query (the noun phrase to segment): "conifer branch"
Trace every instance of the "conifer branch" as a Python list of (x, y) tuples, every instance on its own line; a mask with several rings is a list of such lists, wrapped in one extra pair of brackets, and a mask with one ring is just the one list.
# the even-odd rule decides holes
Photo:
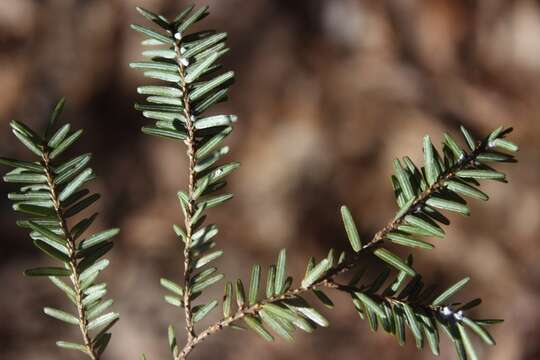
[[(82, 129), (69, 134), (71, 124), (65, 124), (52, 134), (55, 124), (62, 110), (64, 102), (60, 100), (52, 114), (44, 136), (39, 135), (22, 123), (15, 121), (11, 122), (12, 131), (19, 141), (40, 160), (31, 162), (0, 157), (0, 164), (14, 168), (4, 176), (4, 182), (22, 184), (20, 191), (8, 194), (8, 198), (12, 200), (14, 210), (31, 217), (16, 222), (18, 226), (30, 230), (30, 236), (35, 246), (41, 251), (62, 264), (62, 267), (42, 267), (25, 270), (25, 276), (45, 276), (66, 295), (75, 308), (77, 314), (45, 306), (44, 313), (54, 318), (79, 327), (82, 337), (82, 344), (58, 340), (57, 346), (67, 349), (80, 351), (93, 360), (99, 360), (112, 337), (109, 331), (119, 318), (116, 312), (103, 313), (112, 305), (112, 300), (104, 300), (107, 291), (105, 283), (96, 284), (95, 282), (100, 272), (108, 266), (108, 259), (99, 259), (112, 248), (111, 238), (118, 233), (119, 229), (111, 229), (93, 234), (81, 241), (76, 241), (91, 225), (98, 213), (85, 217), (73, 226), (68, 225), (70, 218), (81, 213), (99, 199), (99, 194), (91, 194), (84, 186), (95, 177), (91, 168), (87, 167), (92, 155), (85, 154), (61, 163), (59, 157), (82, 135)], [(69, 276), (71, 286), (60, 279)]]
[(79, 326), (87, 355), (93, 360), (97, 360), (100, 358), (92, 342), (89, 334), (88, 325), (87, 312), (82, 302), (84, 295), (81, 285), (80, 274), (78, 267), (78, 261), (76, 251), (76, 243), (72, 236), (66, 220), (63, 215), (65, 210), (62, 205), (58, 195), (59, 192), (55, 183), (55, 176), (50, 164), (50, 152), (47, 147), (43, 153), (42, 160), (43, 167), (47, 181), (48, 190), (51, 198), (56, 216), (63, 234), (65, 234), (66, 245), (68, 250), (68, 255), (69, 259), (68, 266), (71, 273), (70, 278), (74, 290)]
[[(167, 82), (167, 86), (157, 85), (139, 87), (138, 92), (148, 96), (145, 104), (137, 104), (136, 109), (142, 111), (144, 117), (155, 120), (155, 127), (142, 127), (144, 133), (178, 141), (183, 141), (187, 148), (188, 166), (188, 189), (177, 194), (184, 214), (184, 228), (174, 225), (174, 230), (184, 243), (184, 276), (182, 286), (168, 279), (162, 279), (161, 284), (174, 295), (165, 295), (165, 300), (172, 305), (184, 308), (187, 342), (192, 341), (196, 337), (195, 324), (208, 314), (217, 304), (217, 300), (204, 304), (193, 305), (193, 300), (199, 296), (205, 288), (220, 281), (223, 277), (215, 267), (202, 269), (221, 256), (223, 251), (208, 252), (215, 246), (213, 239), (219, 229), (214, 225), (203, 226), (206, 219), (205, 211), (230, 199), (232, 194), (217, 194), (226, 184), (224, 178), (238, 167), (238, 163), (217, 164), (219, 160), (228, 153), (228, 147), (217, 147), (232, 130), (231, 124), (237, 120), (235, 115), (201, 116), (209, 107), (226, 99), (228, 88), (233, 78), (233, 73), (229, 72), (219, 75), (214, 74), (221, 66), (214, 63), (229, 50), (225, 48), (226, 34), (208, 31), (186, 34), (187, 29), (207, 15), (207, 7), (195, 10), (192, 5), (183, 11), (172, 21), (141, 8), (137, 8), (140, 14), (159, 27), (158, 31), (138, 25), (132, 25), (133, 29), (147, 36), (142, 45), (162, 48), (144, 51), (143, 56), (151, 57), (151, 61), (130, 63), (131, 68), (144, 70), (145, 76)], [(179, 355), (173, 350), (174, 357)], [(175, 332), (171, 326), (170, 333)]]
[[(464, 170), (475, 168), (479, 162), (478, 157), (489, 153), (493, 146), (489, 141), (489, 136), (481, 142), (475, 145), (469, 154), (463, 153), (451, 167), (441, 173), (434, 182), (406, 203), (402, 203), (402, 207), (391, 221), (376, 233), (370, 241), (361, 247), (361, 250), (367, 250), (382, 245), (387, 237), (388, 234), (399, 229), (399, 226), (405, 223), (406, 217), (420, 212), (426, 206), (426, 202), (431, 198), (448, 187), (448, 181), (459, 179), (458, 172)], [(350, 260), (329, 271), (332, 276), (338, 275), (355, 267), (363, 254), (358, 251)], [(507, 129), (506, 133), (512, 132), (512, 129)]]
[[(479, 158), (484, 158), (496, 156), (505, 161), (512, 161), (513, 159), (500, 153), (493, 152), (495, 145), (494, 140), (499, 138), (509, 133), (511, 129), (504, 130), (500, 127), (482, 141), (476, 144), (470, 144), (473, 150), (469, 153), (461, 152), (454, 153), (455, 162), (445, 170), (439, 173), (434, 181), (405, 203), (403, 203), (401, 209), (389, 223), (375, 234), (371, 240), (357, 250), (349, 260), (345, 260), (332, 267), (328, 268), (319, 279), (308, 286), (303, 286), (288, 290), (284, 293), (266, 298), (249, 307), (240, 307), (234, 315), (225, 317), (211, 325), (200, 333), (200, 335), (190, 340), (181, 351), (178, 359), (185, 359), (197, 344), (205, 340), (208, 336), (212, 335), (249, 315), (256, 315), (265, 305), (288, 299), (293, 299), (302, 294), (323, 287), (353, 293), (363, 291), (361, 289), (339, 284), (333, 279), (337, 276), (357, 268), (366, 251), (372, 251), (382, 246), (389, 234), (398, 229), (400, 225), (406, 223), (407, 216), (413, 216), (428, 207), (427, 202), (431, 199), (447, 189), (449, 181), (460, 180), (460, 172), (478, 168), (481, 164)], [(376, 299), (386, 301), (392, 304), (405, 304), (415, 307), (414, 303), (405, 303), (398, 299), (380, 296)], [(427, 306), (419, 306), (425, 312), (440, 313), (445, 306)], [(486, 170), (492, 172), (491, 177), (503, 179), (491, 170)], [(350, 241), (354, 248), (356, 242)]]
[(184, 247), (184, 292), (183, 303), (185, 314), (186, 329), (188, 336), (188, 340), (191, 340), (195, 335), (192, 316), (191, 298), (192, 294), (190, 283), (191, 283), (191, 254), (190, 249), (192, 241), (193, 230), (192, 221), (196, 206), (194, 196), (196, 157), (195, 159), (196, 145), (195, 132), (189, 97), (189, 90), (185, 80), (186, 70), (182, 59), (181, 50), (181, 36), (175, 37), (174, 45), (175, 57), (180, 78), (178, 85), (183, 94), (182, 99), (182, 104), (187, 132), (187, 139), (184, 141), (187, 147), (188, 167), (188, 199), (187, 210), (185, 216), (185, 221), (186, 237)]
[[(233, 72), (213, 75), (221, 67), (214, 62), (228, 51), (225, 47), (226, 34), (213, 31), (203, 31), (187, 34), (186, 30), (208, 14), (207, 7), (196, 10), (190, 5), (172, 20), (138, 7), (139, 13), (159, 27), (159, 32), (136, 24), (131, 27), (148, 38), (141, 44), (159, 48), (142, 52), (152, 61), (131, 63), (132, 68), (144, 70), (145, 76), (167, 82), (166, 86), (158, 85), (138, 87), (138, 93), (148, 96), (145, 104), (136, 104), (136, 109), (142, 111), (144, 117), (155, 120), (155, 127), (143, 127), (144, 133), (186, 143), (188, 159), (188, 189), (178, 193), (184, 216), (184, 228), (174, 226), (175, 232), (184, 241), (184, 286), (163, 278), (160, 283), (172, 294), (164, 296), (167, 303), (184, 308), (188, 341), (179, 348), (173, 326), (169, 326), (169, 344), (175, 360), (186, 359), (194, 348), (208, 337), (227, 327), (238, 327), (241, 320), (257, 334), (269, 341), (274, 339), (265, 325), (290, 342), (295, 327), (311, 333), (317, 326), (328, 326), (328, 321), (301, 296), (312, 292), (326, 307), (333, 307), (332, 301), (322, 289), (335, 290), (349, 294), (357, 311), (362, 318), (367, 318), (372, 329), (376, 329), (379, 323), (401, 343), (405, 341), (405, 325), (409, 326), (419, 349), (426, 338), (433, 353), (438, 354), (438, 327), (443, 328), (455, 345), (460, 358), (477, 358), (464, 327), (472, 329), (489, 344), (493, 342), (482, 323), (465, 318), (461, 309), (455, 313), (446, 300), (465, 285), (468, 279), (462, 280), (429, 303), (430, 298), (412, 264), (412, 255), (404, 260), (389, 250), (389, 244), (426, 249), (435, 247), (421, 238), (428, 236), (443, 238), (445, 233), (440, 224), (449, 225), (449, 220), (438, 210), (445, 210), (468, 215), (469, 209), (461, 195), (486, 201), (488, 196), (478, 189), (478, 179), (505, 181), (505, 175), (491, 168), (485, 162), (513, 162), (513, 156), (498, 151), (516, 152), (518, 147), (504, 138), (512, 129), (498, 128), (481, 142), (476, 142), (465, 128), (461, 130), (470, 151), (463, 150), (453, 138), (446, 134), (441, 157), (427, 135), (424, 139), (424, 167), (418, 168), (409, 157), (394, 161), (395, 175), (391, 178), (399, 210), (393, 219), (366, 243), (362, 243), (351, 212), (344, 205), (341, 210), (344, 225), (353, 253), (342, 252), (337, 258), (331, 248), (327, 257), (317, 262), (313, 257), (308, 261), (306, 273), (299, 286), (293, 287), (293, 278), (286, 273), (287, 250), (280, 251), (276, 264), (270, 266), (267, 274), (266, 295), (260, 299), (261, 265), (253, 265), (248, 292), (241, 280), (226, 283), (223, 301), (223, 317), (197, 334), (194, 325), (217, 307), (217, 300), (193, 306), (192, 302), (206, 288), (224, 278), (215, 268), (202, 268), (222, 255), (221, 251), (208, 252), (215, 244), (213, 239), (217, 233), (216, 225), (203, 226), (206, 210), (231, 198), (231, 194), (213, 195), (226, 185), (224, 178), (238, 167), (238, 163), (216, 164), (228, 151), (228, 147), (216, 148), (232, 130), (231, 124), (237, 119), (231, 115), (201, 116), (209, 107), (226, 99)], [(389, 266), (368, 286), (355, 286), (362, 274), (358, 270), (365, 255), (374, 255)], [(397, 278), (382, 293), (378, 293), (390, 274), (389, 267), (398, 270)], [(355, 273), (350, 283), (345, 285), (338, 282), (337, 277), (351, 271)], [(231, 302), (236, 297), (236, 310)]]

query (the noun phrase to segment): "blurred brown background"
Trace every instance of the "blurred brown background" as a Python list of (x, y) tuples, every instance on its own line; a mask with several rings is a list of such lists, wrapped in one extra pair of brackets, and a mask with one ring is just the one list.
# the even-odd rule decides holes
[[(237, 197), (227, 207), (213, 211), (212, 220), (221, 225), (220, 244), (227, 252), (219, 267), (230, 277), (247, 277), (252, 262), (270, 263), (280, 247), (289, 246), (292, 272), (299, 276), (309, 254), (323, 255), (330, 246), (343, 247), (344, 238), (337, 206), (346, 202), (354, 211), (365, 239), (387, 222), (395, 209), (389, 179), (392, 158), (406, 154), (421, 158), (421, 137), (428, 132), (438, 142), (444, 130), (454, 133), (460, 123), (481, 135), (503, 123), (516, 128), (513, 138), (521, 147), (518, 166), (506, 166), (511, 184), (490, 183), (485, 186), (492, 199), (488, 204), (472, 202), (472, 218), (451, 217), (455, 224), (433, 252), (417, 252), (418, 267), (431, 279), (446, 286), (470, 274), (474, 280), (463, 293), (464, 300), (482, 295), (481, 315), (507, 319), (493, 331), (499, 345), (494, 348), (478, 347), (483, 359), (540, 359), (540, 275), (538, 237), (540, 226), (540, 2), (529, 0), (391, 0), (385, 1), (323, 0), (208, 0), (212, 13), (203, 26), (229, 31), (232, 51), (224, 63), (238, 73), (231, 100), (220, 111), (238, 113), (240, 120), (229, 142), (242, 167), (231, 179), (230, 187)], [(127, 63), (140, 58), (140, 36), (127, 28), (130, 22), (143, 22), (133, 9), (137, 4), (172, 16), (186, 2), (163, 0), (42, 0), (0, 0), (0, 154), (12, 157), (28, 155), (8, 132), (8, 121), (14, 117), (42, 129), (51, 106), (62, 95), (68, 96), (64, 119), (86, 129), (86, 135), (76, 146), (77, 152), (94, 152), (94, 167), (100, 176), (94, 187), (104, 195), (98, 206), (102, 215), (95, 229), (118, 226), (122, 228), (105, 277), (122, 318), (105, 359), (133, 359), (144, 350), (153, 359), (167, 359), (166, 326), (172, 321), (181, 330), (182, 314), (161, 300), (160, 275), (178, 279), (181, 271), (180, 248), (170, 227), (181, 218), (175, 194), (186, 182), (184, 149), (175, 144), (140, 135), (139, 127), (146, 122), (132, 108), (136, 85), (148, 81), (129, 69)], [(4, 195), (13, 187), (1, 184), (0, 359), (77, 359), (81, 356), (55, 348), (53, 341), (75, 339), (79, 334), (42, 314), (42, 305), (63, 306), (67, 302), (47, 283), (21, 277), (22, 270), (47, 261), (29, 243), (26, 233), (14, 226), (14, 216)], [(312, 335), (299, 334), (296, 344), (265, 344), (254, 335), (223, 331), (195, 351), (194, 359), (375, 359), (431, 359), (429, 352), (417, 353), (412, 343), (402, 349), (385, 333), (370, 334), (366, 323), (358, 319), (347, 298), (336, 296), (337, 309), (326, 312), (333, 326)], [(442, 359), (454, 358), (453, 351), (444, 341)], [(213, 295), (219, 297), (221, 286), (214, 286)]]

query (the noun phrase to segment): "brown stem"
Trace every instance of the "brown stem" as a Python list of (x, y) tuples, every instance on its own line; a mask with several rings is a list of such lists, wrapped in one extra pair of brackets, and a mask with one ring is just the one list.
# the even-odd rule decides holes
[(189, 92), (185, 80), (185, 67), (181, 60), (180, 40), (176, 40), (174, 46), (179, 75), (181, 79), (178, 83), (182, 91), (182, 95), (183, 109), (188, 138), (184, 141), (187, 146), (187, 155), (189, 163), (188, 194), (189, 204), (185, 216), (185, 221), (186, 235), (184, 251), (184, 290), (183, 303), (185, 315), (186, 329), (189, 343), (196, 336), (192, 317), (191, 292), (190, 281), (191, 283), (191, 254), (190, 250), (193, 232), (192, 220), (195, 210), (195, 203), (194, 194), (196, 157), (195, 159), (196, 146), (195, 131), (191, 111), (191, 106), (189, 98)]
[(87, 354), (92, 360), (99, 360), (99, 356), (96, 351), (93, 345), (87, 328), (88, 322), (86, 315), (86, 311), (82, 302), (84, 294), (80, 282), (80, 276), (78, 268), (78, 261), (76, 255), (76, 244), (75, 240), (72, 236), (69, 228), (63, 214), (63, 209), (58, 195), (58, 191), (55, 184), (54, 174), (50, 166), (49, 152), (45, 151), (43, 155), (42, 159), (49, 190), (54, 209), (62, 230), (65, 236), (70, 258), (69, 265), (71, 272), (70, 279), (73, 285), (75, 292), (75, 301), (77, 309), (80, 330), (82, 335)]
[(186, 359), (189, 354), (199, 343), (203, 341), (209, 336), (218, 332), (222, 329), (228, 326), (233, 322), (241, 319), (248, 314), (254, 314), (258, 312), (264, 304), (270, 303), (281, 300), (291, 298), (321, 286), (339, 290), (343, 290), (343, 286), (333, 281), (335, 277), (352, 269), (358, 265), (358, 261), (363, 254), (367, 251), (382, 245), (387, 234), (392, 231), (396, 230), (400, 224), (402, 224), (406, 216), (412, 214), (426, 202), (432, 194), (444, 189), (448, 180), (455, 177), (457, 171), (469, 168), (475, 164), (477, 156), (485, 150), (486, 144), (481, 143), (468, 155), (459, 160), (450, 168), (441, 174), (435, 183), (430, 186), (424, 191), (418, 195), (407, 211), (395, 218), (375, 234), (371, 240), (367, 243), (347, 261), (341, 263), (327, 271), (325, 276), (313, 284), (305, 288), (301, 287), (289, 290), (281, 295), (262, 300), (253, 306), (238, 309), (234, 315), (220, 320), (211, 325), (203, 331), (197, 336), (188, 341), (176, 359)]

